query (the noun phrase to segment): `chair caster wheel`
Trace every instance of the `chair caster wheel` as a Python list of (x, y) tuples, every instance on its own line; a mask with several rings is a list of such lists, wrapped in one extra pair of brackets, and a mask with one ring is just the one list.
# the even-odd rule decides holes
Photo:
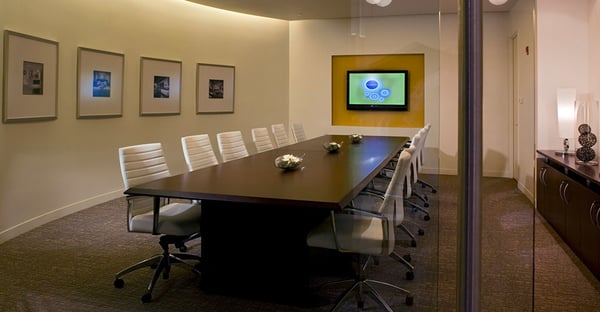
[(119, 278), (117, 278), (113, 283), (113, 284), (115, 288), (119, 288), (119, 289), (124, 287), (124, 280)]
[(417, 244), (416, 240), (412, 240), (411, 243), (411, 247), (416, 247), (417, 245)]
[(141, 298), (142, 302), (145, 303), (150, 303), (152, 301), (152, 297), (151, 293), (148, 293), (144, 294)]
[(434, 188), (431, 192), (435, 194), (436, 192), (437, 194), (437, 190), (435, 189)]
[(414, 273), (413, 271), (410, 271), (406, 272), (406, 279), (409, 280), (413, 280), (414, 278)]
[(429, 215), (425, 215), (424, 218), (425, 221), (429, 221), (430, 220), (430, 216)]
[(424, 203), (424, 207), (426, 208), (430, 206), (430, 204), (428, 203)]
[(423, 229), (419, 229), (418, 231), (418, 235), (421, 236), (422, 236), (426, 233), (425, 232)]
[(410, 306), (413, 305), (414, 301), (414, 297), (409, 295), (410, 296), (407, 296), (405, 300), (405, 304)]

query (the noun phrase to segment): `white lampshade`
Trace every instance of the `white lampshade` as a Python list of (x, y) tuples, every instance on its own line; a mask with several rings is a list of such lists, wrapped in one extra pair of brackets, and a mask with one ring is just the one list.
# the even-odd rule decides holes
[(379, 3), (376, 4), (381, 7), (385, 7), (389, 5), (392, 1), (393, 0), (380, 0)]
[(572, 88), (558, 88), (557, 91), (557, 104), (558, 126), (559, 138), (571, 138), (575, 137), (575, 136), (576, 108), (575, 104), (576, 102), (576, 89)]
[(489, 0), (490, 3), (494, 5), (499, 6), (504, 4), (508, 1), (506, 0)]

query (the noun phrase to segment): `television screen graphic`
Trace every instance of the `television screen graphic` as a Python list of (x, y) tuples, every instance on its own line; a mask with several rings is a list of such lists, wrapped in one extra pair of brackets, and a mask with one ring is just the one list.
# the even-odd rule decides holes
[(347, 75), (347, 89), (348, 93), (347, 102), (347, 109), (352, 110), (408, 110), (408, 72), (404, 70), (397, 70), (395, 71), (349, 71)]

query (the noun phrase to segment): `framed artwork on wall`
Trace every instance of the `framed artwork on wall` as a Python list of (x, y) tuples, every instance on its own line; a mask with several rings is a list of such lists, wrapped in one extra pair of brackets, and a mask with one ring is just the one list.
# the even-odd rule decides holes
[(180, 114), (181, 82), (181, 61), (166, 60), (144, 57), (141, 58), (140, 97), (140, 115), (173, 115)]
[(234, 113), (234, 96), (235, 70), (235, 66), (204, 64), (197, 64), (197, 109), (197, 113)]
[(91, 49), (79, 47), (78, 52), (77, 118), (97, 118), (118, 117), (122, 116), (123, 104), (123, 85), (124, 55), (122, 54)]
[(42, 120), (52, 120), (57, 118), (58, 43), (54, 41), (6, 30), (4, 34), (4, 65), (3, 88), (3, 123)]

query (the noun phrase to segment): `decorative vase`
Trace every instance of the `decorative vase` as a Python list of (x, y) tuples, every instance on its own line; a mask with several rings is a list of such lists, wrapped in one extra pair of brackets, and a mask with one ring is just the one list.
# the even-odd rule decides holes
[(580, 134), (578, 140), (581, 146), (581, 147), (576, 150), (576, 155), (577, 159), (576, 163), (581, 164), (594, 165), (598, 165), (598, 162), (594, 160), (596, 156), (593, 147), (597, 142), (596, 136), (592, 133), (590, 125), (584, 123), (584, 124), (579, 125), (578, 130)]

